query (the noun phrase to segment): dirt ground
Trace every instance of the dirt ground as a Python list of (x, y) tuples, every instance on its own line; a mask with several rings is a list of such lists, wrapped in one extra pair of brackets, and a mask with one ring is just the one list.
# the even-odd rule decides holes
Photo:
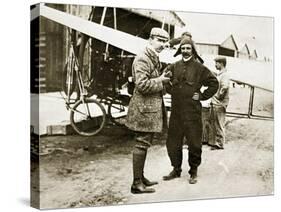
[(263, 195), (273, 194), (273, 121), (241, 119), (230, 121), (227, 127), (226, 144), (224, 150), (211, 151), (208, 146), (203, 146), (202, 163), (199, 169), (198, 183), (193, 185), (188, 183), (187, 147), (184, 146), (183, 172), (181, 178), (166, 182), (162, 180), (162, 176), (168, 174), (171, 168), (165, 145), (166, 134), (158, 134), (154, 145), (149, 150), (145, 168), (145, 175), (150, 179), (160, 181), (155, 187), (157, 193), (136, 195), (130, 194), (130, 186), (132, 182), (132, 157), (131, 153), (134, 143), (133, 135), (124, 129), (111, 126), (105, 129), (100, 135), (92, 137), (83, 137), (79, 135), (42, 137), (40, 141), (40, 188), (41, 208), (57, 208), (94, 206), (151, 202), (216, 198)]

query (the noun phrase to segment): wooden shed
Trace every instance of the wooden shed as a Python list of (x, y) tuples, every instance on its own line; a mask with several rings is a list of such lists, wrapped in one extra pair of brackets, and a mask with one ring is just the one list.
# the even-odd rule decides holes
[[(183, 27), (184, 23), (174, 12), (166, 11), (122, 8), (102, 7), (98, 7), (82, 5), (46, 4), (50, 7), (82, 18), (87, 20), (91, 11), (93, 11), (94, 17), (94, 22), (101, 24), (126, 33), (146, 39), (148, 40), (151, 28), (156, 27), (162, 27), (169, 32), (170, 36), (174, 37), (175, 26)], [(40, 43), (39, 50), (40, 54), (39, 58), (40, 74), (40, 92), (52, 92), (61, 90), (63, 68), (70, 48), (69, 28), (47, 19), (48, 18), (40, 17), (39, 37)], [(91, 48), (88, 52), (89, 68), (90, 75), (96, 75), (106, 78), (106, 74), (99, 74), (110, 70), (119, 73), (118, 80), (124, 80), (133, 60), (134, 56), (129, 53), (94, 38), (90, 38)], [(113, 73), (109, 75), (116, 77)], [(108, 81), (108, 79), (103, 80)]]
[(206, 36), (203, 38), (196, 41), (196, 45), (198, 49), (199, 54), (203, 55), (205, 54), (210, 55), (208, 54), (215, 55), (222, 55), (226, 56), (235, 57), (237, 56), (237, 49), (238, 51), (237, 45), (233, 36), (234, 35), (230, 35), (226, 38), (221, 36), (217, 36), (209, 37), (211, 36)]
[(243, 44), (245, 45), (240, 49), (239, 48), (237, 56), (238, 58), (242, 58), (249, 59), (250, 57), (250, 52), (249, 48), (247, 44)]

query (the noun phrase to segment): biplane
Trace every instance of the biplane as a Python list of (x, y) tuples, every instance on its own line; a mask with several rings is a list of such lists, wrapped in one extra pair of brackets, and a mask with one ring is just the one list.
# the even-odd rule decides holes
[[(76, 39), (73, 45), (72, 59), (72, 63), (68, 61), (66, 70), (71, 66), (73, 70), (66, 79), (72, 90), (68, 90), (67, 107), (71, 113), (70, 117), (73, 128), (79, 133), (83, 135), (94, 135), (102, 129), (106, 120), (104, 115), (109, 115), (112, 121), (118, 124), (123, 123), (116, 120), (125, 116), (130, 96), (126, 92), (127, 79), (134, 56), (146, 45), (148, 36), (151, 28), (155, 26), (161, 27), (167, 30), (172, 38), (174, 36), (175, 30), (175, 26), (180, 27), (185, 26), (184, 22), (174, 12), (166, 11), (155, 11), (135, 9), (125, 9), (121, 15), (136, 14), (146, 18), (147, 22), (142, 22), (141, 18), (139, 25), (129, 27), (136, 28), (140, 31), (129, 31), (123, 26), (130, 23), (130, 19), (129, 15), (120, 25), (118, 22), (118, 17), (116, 8), (110, 8), (111, 12), (110, 20), (105, 25), (109, 8), (105, 7), (91, 7), (90, 14), (87, 19), (51, 7), (43, 4), (39, 4), (34, 7), (31, 12), (31, 22), (39, 18), (37, 17), (43, 17), (51, 21), (55, 22), (72, 30), (69, 34), (79, 31), (79, 35), (73, 34)], [(273, 116), (272, 111), (266, 109), (273, 106), (273, 64), (265, 62), (227, 57), (228, 62), (227, 66), (232, 80), (232, 92), (234, 96), (231, 101), (235, 103), (239, 103), (239, 106), (232, 107), (227, 111), (227, 115), (242, 118), (254, 118), (272, 120)], [(166, 49), (160, 55), (160, 60), (164, 66), (179, 59), (174, 57), (175, 49)], [(216, 55), (201, 55), (205, 62), (206, 66), (213, 70), (214, 66), (213, 60)], [(74, 103), (74, 107), (70, 106), (71, 96), (74, 91), (73, 86), (77, 80), (76, 87), (79, 87)], [(258, 106), (260, 98), (264, 97), (264, 91), (268, 99), (266, 105)], [(166, 107), (170, 106), (170, 96), (167, 94), (164, 98)], [(87, 72), (90, 79), (85, 83), (84, 72)], [(93, 92), (87, 91), (87, 86), (93, 88)], [(89, 129), (89, 125), (93, 126), (97, 125), (96, 129)], [(81, 115), (85, 115), (87, 120), (81, 120)], [(89, 104), (95, 105), (91, 111)], [(91, 116), (96, 117), (89, 122)], [(116, 110), (119, 115), (113, 115)], [(74, 115), (81, 114), (77, 118)], [(83, 108), (87, 108), (82, 113)], [(100, 112), (97, 112), (98, 107)]]

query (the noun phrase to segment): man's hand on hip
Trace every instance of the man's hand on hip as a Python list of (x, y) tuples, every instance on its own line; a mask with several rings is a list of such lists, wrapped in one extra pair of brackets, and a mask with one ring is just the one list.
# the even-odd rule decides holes
[(195, 92), (192, 97), (193, 100), (198, 101), (199, 99), (199, 93), (197, 92)]

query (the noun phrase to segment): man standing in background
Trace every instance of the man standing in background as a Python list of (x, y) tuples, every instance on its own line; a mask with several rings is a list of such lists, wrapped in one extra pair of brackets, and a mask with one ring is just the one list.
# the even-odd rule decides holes
[(211, 126), (212, 124), (211, 130), (213, 130), (212, 135), (213, 135), (211, 140), (210, 138), (209, 144), (211, 145), (211, 149), (214, 150), (224, 149), (225, 139), (225, 125), (226, 109), (228, 105), (229, 101), (229, 86), (230, 82), (228, 74), (226, 68), (226, 58), (221, 56), (214, 59), (215, 63), (215, 66), (218, 71), (217, 78), (219, 82), (219, 88), (216, 94), (212, 97), (211, 102)]

